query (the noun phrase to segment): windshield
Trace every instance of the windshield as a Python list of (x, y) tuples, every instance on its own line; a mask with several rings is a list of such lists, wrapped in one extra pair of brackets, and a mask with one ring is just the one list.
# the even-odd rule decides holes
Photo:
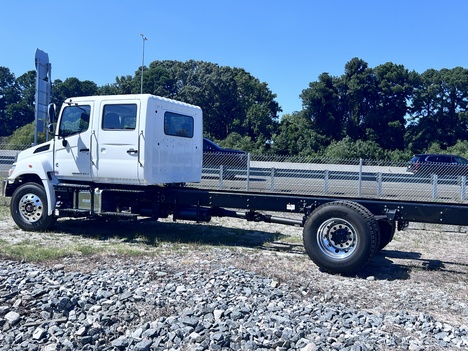
[(462, 157), (458, 156), (454, 156), (454, 161), (455, 159), (456, 163), (461, 164), (468, 164), (468, 160)]

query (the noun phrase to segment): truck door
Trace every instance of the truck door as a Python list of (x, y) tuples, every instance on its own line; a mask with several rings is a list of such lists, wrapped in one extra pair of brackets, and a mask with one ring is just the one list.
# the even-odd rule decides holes
[(58, 135), (55, 140), (54, 146), (55, 150), (54, 170), (58, 179), (68, 179), (88, 181), (91, 180), (90, 142), (91, 138), (90, 118), (92, 107), (92, 103), (80, 105), (71, 105), (67, 106), (63, 109), (58, 128)]
[(99, 125), (94, 125), (95, 132), (92, 136), (92, 156), (93, 162), (91, 166), (93, 180), (108, 183), (131, 184), (139, 184), (139, 174), (141, 166), (140, 159), (142, 151), (139, 144), (139, 108), (140, 102), (137, 100), (132, 100), (127, 102), (120, 100), (118, 102), (114, 101), (104, 101), (101, 106), (99, 119), (97, 119)]

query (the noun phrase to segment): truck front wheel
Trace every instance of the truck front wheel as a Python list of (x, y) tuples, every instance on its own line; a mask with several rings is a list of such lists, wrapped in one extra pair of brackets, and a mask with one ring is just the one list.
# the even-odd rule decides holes
[(35, 183), (27, 183), (17, 188), (13, 194), (10, 206), (11, 215), (16, 224), (22, 229), (28, 231), (36, 230), (41, 231), (49, 229), (55, 221), (55, 217), (48, 215), (48, 208), (47, 197), (44, 188)]
[(379, 246), (379, 228), (376, 219), (368, 209), (357, 203), (343, 200), (324, 204), (313, 211), (304, 225), (303, 238), (305, 250), (311, 259), (322, 269), (331, 273), (351, 274), (362, 268), (375, 254)]

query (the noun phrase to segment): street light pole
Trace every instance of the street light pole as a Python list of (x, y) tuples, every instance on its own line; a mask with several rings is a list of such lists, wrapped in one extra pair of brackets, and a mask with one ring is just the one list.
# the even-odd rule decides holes
[(144, 34), (140, 34), (142, 38), (142, 58), (141, 75), (141, 95), (143, 92), (143, 84), (144, 66), (144, 58), (145, 42), (147, 39)]

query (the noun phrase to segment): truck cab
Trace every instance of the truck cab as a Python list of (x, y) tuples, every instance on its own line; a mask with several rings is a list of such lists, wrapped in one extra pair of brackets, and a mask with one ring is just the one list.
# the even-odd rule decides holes
[(28, 174), (35, 174), (47, 182), (55, 178), (59, 181), (94, 182), (98, 183), (147, 185), (189, 182), (199, 182), (201, 178), (203, 148), (202, 129), (202, 112), (199, 107), (160, 97), (145, 94), (141, 95), (122, 95), (68, 98), (61, 107), (53, 140), (26, 150), (19, 154), (15, 167), (9, 179), (11, 183)]
[(188, 104), (150, 95), (118, 95), (112, 96), (71, 98), (66, 100), (61, 109), (55, 136), (53, 171), (58, 180), (67, 179), (104, 183), (144, 185), (189, 182), (199, 182), (201, 178), (202, 158), (202, 113), (200, 108)]

